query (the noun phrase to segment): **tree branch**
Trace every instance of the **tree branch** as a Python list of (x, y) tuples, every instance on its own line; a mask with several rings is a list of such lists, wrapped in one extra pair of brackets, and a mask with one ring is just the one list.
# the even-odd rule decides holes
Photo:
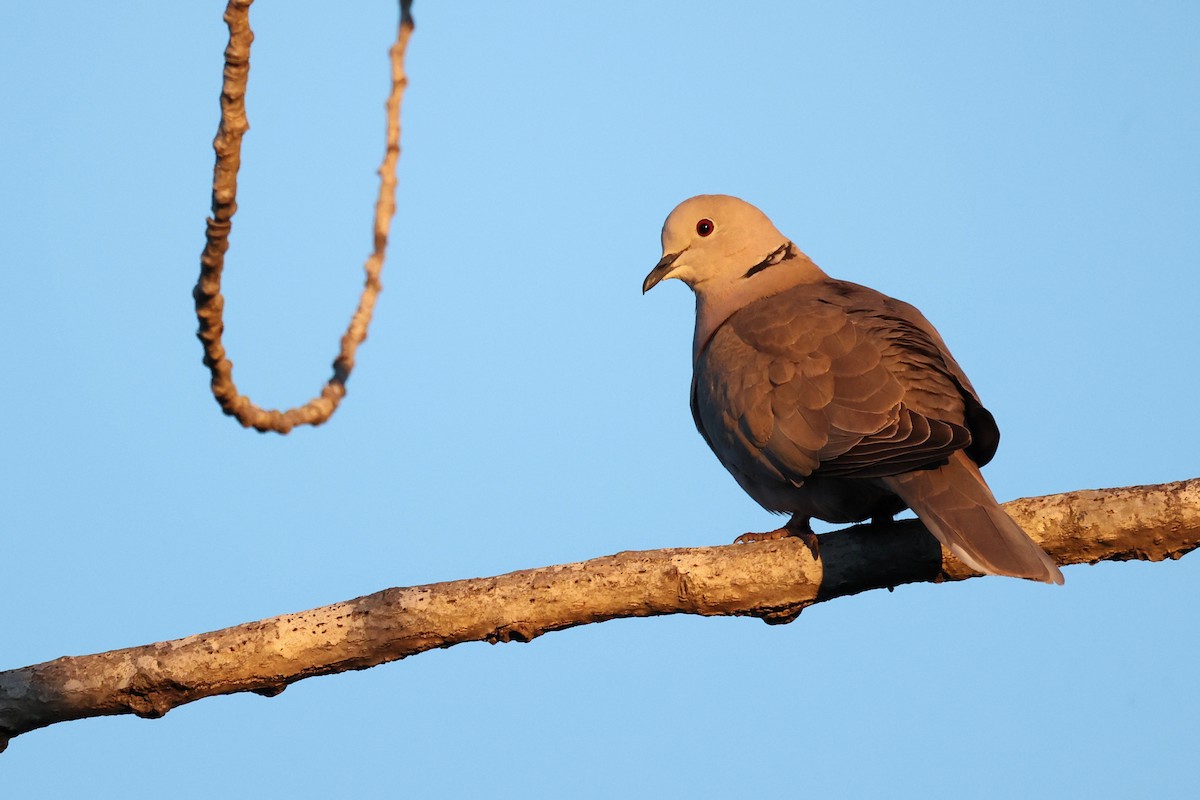
[[(528, 641), (547, 632), (618, 618), (676, 614), (757, 616), (771, 623), (790, 622), (806, 607), (838, 597), (908, 583), (959, 580), (977, 576), (943, 550), (915, 519), (883, 527), (864, 525), (822, 535), (819, 560), (797, 539), (743, 545), (625, 552), (584, 562), (519, 571), (499, 576), (384, 590), (361, 598), (180, 639), (79, 657), (68, 657), (0, 673), (0, 748), (17, 735), (54, 723), (102, 715), (130, 713), (153, 719), (180, 705), (209, 696), (245, 691), (274, 696), (289, 684), (308, 677), (370, 667), (429, 650), (471, 641)], [(1004, 507), (1061, 565), (1115, 561), (1176, 559), (1200, 546), (1200, 478), (1165, 485), (1086, 491), (1017, 500)]]
[(407, 83), (403, 61), (413, 25), (410, 0), (400, 0), (401, 17), (396, 41), (390, 50), (392, 85), (386, 105), (387, 127), (385, 154), (379, 170), (380, 187), (375, 207), (373, 249), (364, 266), (366, 277), (359, 304), (342, 338), (331, 376), (319, 395), (303, 405), (284, 411), (263, 408), (239, 393), (232, 376), (233, 367), (222, 344), (224, 299), (220, 292), (224, 260), (237, 207), (237, 176), (240, 165), (242, 139), (249, 127), (245, 109), (245, 96), (250, 64), (250, 48), (254, 38), (249, 22), (249, 8), (254, 0), (229, 0), (224, 17), (231, 34), (225, 52), (224, 80), (221, 97), (221, 121), (213, 145), (216, 153), (212, 197), (212, 216), (207, 220), (205, 248), (202, 253), (200, 277), (193, 292), (199, 325), (197, 336), (205, 349), (204, 362), (211, 372), (211, 390), (225, 414), (234, 416), (243, 426), (286, 434), (297, 424), (320, 425), (329, 419), (344, 396), (358, 346), (365, 340), (378, 293), (391, 220), (395, 210), (396, 167), (399, 154), (400, 106)]

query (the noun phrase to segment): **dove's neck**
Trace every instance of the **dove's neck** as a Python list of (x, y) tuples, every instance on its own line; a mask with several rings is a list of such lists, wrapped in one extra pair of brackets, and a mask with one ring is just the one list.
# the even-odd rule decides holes
[(717, 329), (737, 311), (755, 301), (774, 295), (798, 285), (828, 279), (827, 275), (800, 250), (789, 242), (763, 262), (732, 279), (700, 281), (693, 286), (696, 299), (696, 323), (693, 347), (693, 356), (696, 360)]

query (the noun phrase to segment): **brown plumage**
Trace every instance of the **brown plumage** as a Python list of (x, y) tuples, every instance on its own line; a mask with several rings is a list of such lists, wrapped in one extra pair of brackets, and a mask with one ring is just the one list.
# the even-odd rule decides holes
[(750, 204), (725, 196), (701, 196), (682, 203), (669, 217), (663, 231), (664, 258), (643, 285), (646, 290), (666, 277), (680, 277), (697, 292), (697, 317), (691, 406), (697, 427), (718, 458), (748, 494), (767, 509), (794, 515), (777, 534), (806, 534), (811, 516), (836, 523), (888, 518), (909, 506), (942, 543), (969, 566), (983, 572), (1061, 583), (1062, 575), (1046, 554), (1002, 511), (978, 470), (994, 455), (999, 436), (996, 424), (935, 329), (914, 307), (862, 286), (829, 278)]

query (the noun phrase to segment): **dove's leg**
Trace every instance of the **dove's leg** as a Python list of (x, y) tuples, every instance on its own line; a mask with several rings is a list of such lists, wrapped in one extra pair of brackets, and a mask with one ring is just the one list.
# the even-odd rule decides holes
[(743, 534), (735, 539), (734, 543), (741, 544), (768, 541), (774, 541), (790, 537), (800, 538), (810, 550), (814, 558), (819, 558), (819, 544), (818, 537), (812, 530), (809, 516), (795, 514), (784, 526), (771, 531), (758, 533), (752, 532)]

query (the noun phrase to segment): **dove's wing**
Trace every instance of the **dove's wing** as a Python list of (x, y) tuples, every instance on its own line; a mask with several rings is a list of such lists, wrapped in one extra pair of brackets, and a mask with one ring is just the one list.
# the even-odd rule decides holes
[(698, 360), (693, 390), (693, 411), (698, 428), (726, 465), (751, 475), (759, 469), (798, 484), (818, 470), (821, 475), (865, 478), (896, 474), (938, 463), (972, 442), (965, 422), (963, 392), (949, 368), (943, 364), (938, 347), (918, 326), (905, 322), (884, 305), (885, 295), (851, 284), (831, 281), (818, 285), (803, 285), (758, 301), (735, 313), (714, 335)]
[[(991, 413), (984, 408), (973, 386), (933, 325), (914, 306), (865, 287), (845, 282), (838, 282), (863, 308), (863, 320), (880, 317), (881, 326), (875, 328), (881, 335), (895, 343), (897, 360), (911, 359), (905, 371), (914, 387), (920, 385), (920, 371), (927, 369), (940, 376), (931, 385), (932, 393), (910, 402), (919, 403), (933, 401), (921, 407), (932, 413), (945, 406), (936, 399), (954, 396), (947, 393), (944, 378), (948, 378), (954, 383), (962, 408), (963, 422), (970, 431), (972, 441), (965, 451), (978, 466), (985, 466), (995, 454), (999, 441), (999, 430)], [(869, 309), (874, 305), (882, 311), (872, 314)]]

